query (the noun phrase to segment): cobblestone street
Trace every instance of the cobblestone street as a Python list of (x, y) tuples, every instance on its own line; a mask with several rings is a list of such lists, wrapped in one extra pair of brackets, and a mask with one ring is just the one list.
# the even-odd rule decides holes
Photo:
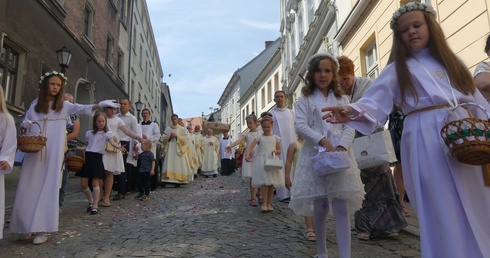
[[(110, 208), (100, 207), (101, 214), (91, 215), (86, 212), (86, 201), (80, 190), (77, 178), (69, 178), (68, 193), (66, 197), (64, 211), (60, 216), (59, 232), (50, 234), (47, 242), (41, 245), (33, 245), (31, 240), (17, 240), (15, 235), (9, 233), (7, 223), (4, 230), (4, 239), (0, 241), (0, 257), (313, 257), (316, 253), (316, 244), (304, 239), (304, 218), (294, 215), (285, 203), (274, 202), (274, 211), (270, 213), (261, 213), (260, 208), (248, 206), (248, 184), (234, 173), (230, 176), (220, 176), (216, 178), (208, 178), (200, 177), (190, 184), (177, 188), (170, 186), (158, 189), (151, 194), (151, 200), (146, 202), (139, 201), (134, 198), (136, 193), (129, 194), (123, 201), (113, 201)], [(352, 234), (352, 257), (420, 257), (419, 237), (405, 232), (393, 238), (370, 241), (360, 241)], [(328, 218), (329, 232), (327, 245), (330, 257), (338, 257), (335, 239), (333, 218)], [(6, 221), (10, 219), (12, 199), (7, 197)]]

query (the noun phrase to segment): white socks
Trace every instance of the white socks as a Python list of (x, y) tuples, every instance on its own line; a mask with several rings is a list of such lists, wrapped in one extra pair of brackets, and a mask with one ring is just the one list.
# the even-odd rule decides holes
[(85, 195), (89, 203), (90, 205), (90, 203), (94, 203), (92, 196), (92, 194), (89, 188), (88, 187), (84, 189), (82, 189), (82, 191)]
[[(100, 190), (99, 186), (95, 186), (97, 187), (93, 187), (93, 196), (95, 200), (99, 200)], [(98, 201), (94, 202), (93, 201), (93, 206), (91, 207), (95, 208), (98, 208)]]

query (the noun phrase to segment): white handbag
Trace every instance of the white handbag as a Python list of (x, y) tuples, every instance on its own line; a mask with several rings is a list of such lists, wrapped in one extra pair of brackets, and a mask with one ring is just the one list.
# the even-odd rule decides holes
[(265, 160), (264, 169), (267, 171), (280, 170), (283, 168), (283, 164), (282, 160), (276, 158), (274, 153), (273, 155), (272, 153), (272, 158), (268, 158)]
[(312, 159), (313, 169), (316, 174), (320, 176), (323, 176), (339, 172), (344, 170), (350, 168), (350, 163), (349, 153), (346, 151), (335, 151), (331, 152), (325, 151), (319, 151)]
[(392, 163), (397, 161), (391, 137), (390, 131), (386, 130), (382, 130), (384, 131), (377, 132), (370, 135), (359, 137), (354, 139), (353, 146), (354, 155), (356, 160), (358, 164), (359, 169), (363, 169), (378, 166), (389, 163)]

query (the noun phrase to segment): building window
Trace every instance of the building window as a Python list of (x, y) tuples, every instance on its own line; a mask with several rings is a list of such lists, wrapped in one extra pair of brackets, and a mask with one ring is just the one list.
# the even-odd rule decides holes
[(137, 36), (136, 38), (137, 32), (135, 27), (133, 30), (132, 41), (132, 45), (133, 51), (137, 51), (135, 49), (137, 42), (136, 43)]
[(373, 80), (379, 75), (377, 53), (376, 44), (374, 41), (365, 51), (365, 55), (366, 73), (366, 77), (371, 78), (369, 79)]
[(272, 88), (271, 81), (268, 81), (267, 86), (267, 98), (269, 104), (272, 100)]
[(274, 92), (277, 92), (279, 89), (279, 77), (277, 72), (274, 76)]
[(22, 106), (22, 99), (21, 99), (24, 88), (19, 77), (20, 76), (18, 72), (24, 64), (26, 63), (22, 61), (26, 54), (20, 50), (21, 48), (17, 46), (7, 38), (4, 38), (4, 42), (1, 49), (0, 56), (0, 84), (4, 90), (5, 98), (6, 102), (18, 106)]
[(117, 71), (119, 78), (121, 78), (124, 82), (124, 52), (120, 50), (118, 52), (117, 67)]
[(141, 69), (143, 69), (142, 63), (143, 61), (143, 50), (142, 45), (140, 45), (139, 56), (139, 64)]
[[(300, 43), (300, 46), (303, 42), (304, 38), (304, 20), (303, 22), (304, 17), (302, 9), (302, 5), (301, 7), (300, 5), (300, 11), (299, 11), (297, 19), (298, 23), (298, 39)], [(299, 4), (301, 5), (301, 3)]]
[(261, 100), (262, 104), (261, 107), (264, 108), (266, 103), (266, 101), (265, 96), (266, 98), (265, 88), (262, 88), (261, 93)]
[(121, 0), (121, 13), (120, 17), (121, 21), (125, 24), (127, 23), (128, 11), (128, 1), (126, 0)]
[(291, 35), (290, 41), (291, 53), (291, 62), (295, 62), (294, 61), (296, 58), (296, 44), (295, 33), (293, 29), (290, 35)]
[(308, 15), (308, 19), (309, 23), (313, 22), (315, 13), (315, 4), (313, 0), (307, 0)]
[(88, 39), (92, 40), (93, 36), (93, 20), (94, 12), (92, 8), (90, 6), (86, 5), (84, 10), (83, 25), (83, 33)]
[(109, 64), (112, 68), (113, 64), (113, 58), (114, 46), (114, 42), (113, 38), (109, 35), (107, 36), (106, 47), (106, 60), (107, 64)]
[(251, 101), (252, 105), (251, 104), (252, 108), (251, 106), (251, 112), (254, 113), (256, 112), (254, 112), (255, 108), (255, 99), (252, 99), (252, 103)]

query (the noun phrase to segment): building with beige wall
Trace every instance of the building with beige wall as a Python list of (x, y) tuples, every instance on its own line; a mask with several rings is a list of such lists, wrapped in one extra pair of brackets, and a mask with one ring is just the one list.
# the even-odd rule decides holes
[[(338, 17), (340, 26), (339, 30), (333, 39), (337, 45), (339, 53), (347, 56), (354, 61), (356, 68), (356, 75), (374, 78), (386, 66), (391, 51), (392, 41), (392, 31), (389, 24), (393, 13), (401, 6), (410, 1), (351, 1), (351, 12), (345, 17)], [(473, 71), (477, 64), (488, 57), (483, 52), (486, 37), (490, 31), (489, 15), (490, 0), (453, 1), (445, 0), (427, 0), (422, 2), (432, 5), (437, 13), (437, 20), (442, 27), (450, 47), (465, 63)], [(339, 9), (348, 7), (343, 4)]]
[[(336, 56), (345, 55), (354, 61), (356, 68), (356, 76), (362, 76), (374, 79), (387, 64), (392, 45), (392, 31), (389, 26), (392, 15), (399, 7), (409, 2), (408, 0), (388, 0), (378, 1), (361, 0), (339, 1), (301, 0), (287, 0), (281, 2), (281, 43), (283, 75), (281, 82), (290, 102), (288, 106), (292, 107), (299, 95), (302, 84), (301, 77), (305, 75), (308, 58), (315, 53), (327, 51)], [(419, 1), (433, 6), (438, 14), (437, 18), (443, 29), (450, 46), (473, 72), (477, 64), (487, 58), (483, 50), (486, 37), (490, 31), (490, 16), (489, 12), (490, 0), (451, 1), (447, 0), (421, 0)]]

